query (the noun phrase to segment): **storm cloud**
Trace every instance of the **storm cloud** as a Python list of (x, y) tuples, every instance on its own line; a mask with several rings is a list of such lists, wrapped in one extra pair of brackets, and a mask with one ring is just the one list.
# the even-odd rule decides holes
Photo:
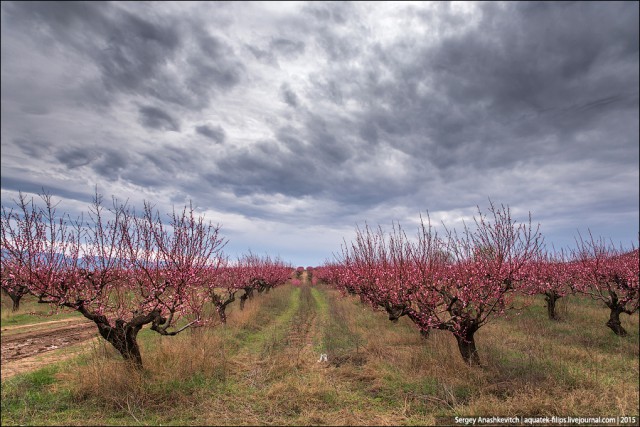
[(551, 244), (571, 245), (577, 230), (589, 230), (625, 244), (638, 240), (639, 203), (639, 11), (637, 2), (481, 2), (477, 3), (315, 2), (270, 3), (2, 2), (2, 203), (20, 190), (34, 192), (45, 187), (71, 204), (88, 201), (96, 183), (103, 192), (140, 204), (143, 198), (166, 207), (191, 200), (227, 231), (232, 251), (257, 250), (291, 257), (294, 263), (313, 265), (328, 260), (357, 223), (389, 225), (392, 219), (414, 225), (420, 212), (431, 211), (433, 220), (457, 223), (491, 201), (508, 204), (521, 216), (530, 211)]
[(179, 131), (180, 127), (178, 121), (168, 113), (159, 108), (148, 106), (144, 106), (139, 109), (140, 117), (140, 123), (147, 128), (156, 129), (161, 129), (175, 131)]
[(224, 129), (220, 126), (216, 126), (202, 125), (200, 126), (196, 126), (196, 132), (216, 142), (221, 143), (225, 141), (226, 133), (225, 135)]

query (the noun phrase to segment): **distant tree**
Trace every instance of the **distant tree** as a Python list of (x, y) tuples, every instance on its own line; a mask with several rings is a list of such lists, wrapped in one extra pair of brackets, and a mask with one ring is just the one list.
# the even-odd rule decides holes
[(571, 261), (563, 251), (549, 253), (548, 252), (542, 253), (538, 259), (532, 260), (526, 268), (528, 270), (526, 279), (519, 289), (522, 293), (532, 295), (540, 294), (544, 295), (546, 304), (548, 319), (558, 321), (559, 317), (556, 310), (556, 304), (558, 300), (570, 294), (574, 293), (574, 284), (576, 280), (576, 263)]
[(2, 265), (2, 271), (0, 275), (1, 290), (12, 300), (12, 311), (16, 311), (19, 310), (21, 300), (23, 296), (28, 294), (28, 287), (19, 282), (19, 277), (13, 274), (9, 273), (7, 269), (5, 269), (3, 260)]

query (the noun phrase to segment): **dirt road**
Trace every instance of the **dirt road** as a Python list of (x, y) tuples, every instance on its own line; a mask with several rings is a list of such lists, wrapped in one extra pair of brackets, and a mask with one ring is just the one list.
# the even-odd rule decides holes
[(2, 380), (19, 373), (35, 369), (54, 362), (68, 358), (78, 353), (82, 349), (76, 344), (85, 342), (97, 336), (97, 329), (94, 323), (83, 319), (74, 318), (57, 321), (45, 322), (29, 325), (24, 325), (2, 328), (1, 341), (1, 364)]

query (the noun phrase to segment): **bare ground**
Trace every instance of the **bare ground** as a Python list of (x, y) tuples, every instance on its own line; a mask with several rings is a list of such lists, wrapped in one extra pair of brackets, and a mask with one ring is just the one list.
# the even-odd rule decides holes
[(2, 328), (1, 341), (1, 375), (2, 381), (16, 374), (38, 369), (45, 365), (69, 358), (79, 353), (87, 345), (77, 345), (97, 336), (97, 329), (94, 323), (83, 319), (67, 319), (59, 321), (43, 322), (35, 324)]

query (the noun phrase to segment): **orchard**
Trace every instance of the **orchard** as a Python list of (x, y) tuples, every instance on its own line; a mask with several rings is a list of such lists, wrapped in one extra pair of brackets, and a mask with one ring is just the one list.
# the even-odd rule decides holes
[(392, 322), (406, 315), (426, 338), (431, 329), (447, 330), (455, 336), (462, 359), (469, 365), (480, 365), (480, 358), (476, 347), (475, 334), (484, 324), (519, 308), (513, 303), (518, 296), (541, 294), (545, 296), (549, 319), (556, 320), (555, 302), (570, 293), (580, 293), (603, 302), (611, 311), (606, 325), (618, 336), (627, 335), (618, 318), (622, 314), (630, 315), (638, 311), (639, 289), (639, 250), (622, 251), (600, 239), (579, 239), (577, 248), (568, 255), (563, 251), (558, 253), (546, 252), (539, 226), (533, 226), (530, 215), (527, 222), (519, 223), (512, 219), (510, 208), (491, 204), (486, 215), (479, 208), (472, 227), (465, 225), (461, 232), (447, 228), (444, 236), (438, 236), (428, 219), (420, 219), (420, 226), (414, 239), (409, 239), (401, 226), (395, 223), (388, 234), (381, 229), (357, 228), (354, 241), (343, 246), (334, 263), (329, 263), (315, 271), (315, 276), (325, 283), (333, 283), (346, 294), (358, 295), (361, 301), (377, 310), (385, 310)]
[(406, 316), (426, 340), (432, 330), (443, 330), (454, 336), (461, 358), (470, 366), (482, 364), (476, 344), (476, 332), (495, 319), (522, 310), (523, 296), (544, 295), (548, 319), (558, 321), (557, 300), (576, 293), (597, 300), (610, 309), (607, 325), (618, 337), (628, 335), (619, 318), (639, 311), (639, 249), (623, 250), (600, 238), (579, 236), (573, 249), (547, 251), (539, 225), (534, 225), (530, 214), (525, 222), (516, 222), (508, 206), (491, 204), (485, 213), (479, 208), (472, 222), (457, 230), (444, 224), (444, 233), (438, 234), (429, 217), (421, 217), (416, 235), (410, 235), (396, 222), (388, 233), (381, 227), (357, 227), (354, 241), (344, 244), (334, 261), (318, 267), (296, 267), (277, 258), (249, 253), (232, 259), (223, 252), (227, 242), (218, 225), (205, 221), (190, 204), (165, 215), (145, 201), (141, 211), (114, 199), (108, 207), (97, 192), (85, 215), (75, 218), (59, 211), (51, 196), (43, 193), (38, 201), (20, 194), (13, 207), (2, 206), (2, 288), (18, 309), (21, 298), (29, 293), (55, 310), (70, 309), (93, 321), (100, 335), (137, 369), (144, 367), (137, 337), (143, 326), (163, 336), (174, 336), (188, 329), (227, 323), (227, 308), (238, 299), (240, 311), (252, 297), (288, 282), (295, 287), (322, 284), (336, 286), (345, 295), (356, 295), (363, 304), (385, 312), (393, 323)]
[(214, 319), (207, 307), (212, 304), (224, 324), (226, 306), (235, 299), (235, 293), (242, 289), (241, 304), (253, 295), (253, 291), (263, 292), (284, 283), (292, 273), (292, 267), (282, 261), (248, 254), (232, 266), (222, 251), (227, 241), (220, 235), (220, 227), (196, 216), (192, 204), (165, 216), (146, 202), (141, 213), (114, 200), (109, 209), (105, 208), (102, 197), (96, 193), (86, 218), (70, 218), (67, 214), (59, 213), (50, 195), (43, 194), (39, 203), (21, 194), (14, 208), (2, 206), (2, 287), (17, 304), (20, 296), (28, 293), (35, 296), (40, 304), (48, 304), (54, 309), (67, 308), (78, 312), (95, 323), (100, 335), (137, 368), (144, 367), (136, 336), (145, 325), (160, 335), (173, 336), (187, 329), (214, 324)]

